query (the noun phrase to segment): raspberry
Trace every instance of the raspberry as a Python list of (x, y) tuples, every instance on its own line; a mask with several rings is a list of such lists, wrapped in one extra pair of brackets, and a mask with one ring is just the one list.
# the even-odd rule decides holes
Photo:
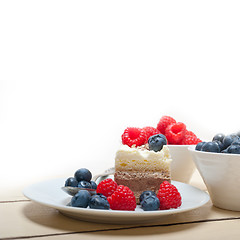
[(135, 197), (133, 193), (127, 186), (120, 185), (116, 188), (118, 189), (109, 197), (107, 199), (110, 205), (110, 208), (113, 210), (123, 210), (134, 211), (136, 207), (136, 201)]
[(168, 182), (166, 181), (164, 181), (160, 186), (157, 196), (160, 202), (160, 210), (166, 210), (172, 208), (176, 208), (180, 207), (182, 203), (181, 196), (176, 187)]
[(153, 127), (149, 126), (142, 128), (143, 131), (145, 131), (146, 137), (145, 143), (147, 143), (149, 138), (150, 137), (157, 134), (160, 134), (160, 131), (157, 129)]
[(146, 134), (144, 130), (140, 128), (133, 127), (129, 127), (125, 129), (123, 134), (122, 135), (122, 143), (128, 145), (130, 147), (134, 145), (136, 146), (140, 146), (144, 144), (146, 141)]
[(170, 125), (169, 124), (165, 131), (165, 135), (167, 139), (169, 144), (179, 144), (180, 142), (183, 138), (185, 134), (186, 130), (186, 126), (185, 124), (181, 122), (176, 122), (178, 123), (174, 123)]
[(175, 123), (176, 123), (176, 120), (169, 116), (162, 116), (159, 121), (157, 125), (157, 129), (163, 134), (165, 134), (165, 129), (166, 129), (168, 125)]
[(185, 134), (182, 140), (181, 141), (181, 145), (196, 145), (200, 142), (203, 142), (191, 131), (186, 130)]
[(104, 180), (99, 183), (96, 190), (97, 193), (100, 193), (107, 197), (111, 196), (117, 188), (118, 185), (117, 184), (115, 181), (109, 178), (108, 178)]

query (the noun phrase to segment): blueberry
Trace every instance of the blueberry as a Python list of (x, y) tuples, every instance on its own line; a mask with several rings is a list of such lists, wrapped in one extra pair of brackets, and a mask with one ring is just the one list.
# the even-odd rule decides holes
[(145, 190), (147, 191), (143, 191), (140, 196), (139, 201), (142, 202), (144, 198), (151, 196), (156, 196), (156, 193), (155, 192), (150, 190)]
[(164, 147), (162, 146), (167, 144), (167, 140), (165, 136), (162, 134), (157, 134), (152, 136), (148, 139), (149, 149), (152, 150), (156, 152), (160, 151), (160, 150)]
[(240, 139), (233, 141), (231, 145), (240, 145)]
[(224, 148), (224, 146), (222, 142), (218, 140), (214, 140), (213, 142), (216, 142), (218, 145), (220, 149), (221, 152)]
[(210, 152), (214, 152), (219, 153), (220, 151), (219, 145), (215, 142), (207, 142), (202, 146), (201, 151)]
[(93, 189), (97, 189), (97, 185), (96, 182), (92, 181), (90, 181), (91, 185), (92, 190)]
[(91, 178), (92, 178), (92, 174), (91, 173), (88, 169), (84, 168), (80, 168), (82, 169), (78, 169), (75, 173), (74, 176), (77, 180), (79, 182), (82, 180), (84, 180), (88, 182), (90, 182)]
[(78, 187), (81, 188), (91, 189), (92, 185), (91, 187), (91, 183), (83, 180), (78, 183)]
[(236, 154), (240, 154), (240, 145), (230, 145), (227, 149), (227, 153)]
[(158, 196), (151, 195), (153, 196), (149, 196), (143, 199), (144, 200), (140, 202), (142, 203), (140, 203), (143, 210), (146, 211), (151, 211), (158, 210), (160, 206), (160, 203), (158, 198), (156, 197)]
[(91, 197), (90, 193), (86, 190), (79, 190), (81, 191), (77, 191), (79, 192), (73, 196), (71, 200), (70, 205), (74, 207), (87, 208), (88, 205)]
[(78, 181), (73, 177), (69, 177), (65, 182), (65, 187), (69, 186), (72, 187), (77, 187), (78, 185)]
[(228, 135), (224, 137), (223, 142), (223, 148), (225, 149), (233, 143), (231, 142), (233, 142), (239, 139), (239, 137), (237, 135), (233, 134), (229, 135)]
[(89, 207), (93, 209), (107, 209), (107, 211), (110, 207), (110, 205), (107, 199), (108, 198), (101, 194), (97, 194), (92, 196), (89, 202)]
[(207, 142), (200, 142), (196, 145), (195, 150), (201, 151), (202, 146)]
[(223, 142), (223, 140), (225, 136), (224, 134), (220, 133), (216, 134), (213, 138), (212, 141), (217, 141), (215, 140), (222, 142)]

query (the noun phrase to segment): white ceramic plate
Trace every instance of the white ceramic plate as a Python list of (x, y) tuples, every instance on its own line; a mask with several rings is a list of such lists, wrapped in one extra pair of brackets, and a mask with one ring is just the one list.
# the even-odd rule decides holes
[(199, 207), (203, 205), (209, 201), (209, 195), (205, 192), (199, 189), (184, 183), (173, 181), (172, 182), (178, 189), (182, 197), (182, 205), (177, 209), (164, 210), (150, 211), (143, 211), (138, 205), (135, 211), (127, 211), (105, 210), (101, 210), (86, 208), (79, 208), (67, 206), (70, 201), (71, 197), (60, 188), (64, 185), (66, 179), (55, 179), (34, 184), (24, 189), (23, 194), (29, 199), (40, 204), (59, 210), (62, 214), (78, 219), (85, 221), (98, 222), (103, 223), (126, 224), (148, 223), (155, 221), (160, 220), (162, 216), (178, 213), (185, 212)]

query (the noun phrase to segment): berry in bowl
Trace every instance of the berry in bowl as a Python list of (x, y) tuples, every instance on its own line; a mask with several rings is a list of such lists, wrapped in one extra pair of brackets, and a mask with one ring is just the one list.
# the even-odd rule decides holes
[(171, 169), (172, 173), (172, 179), (178, 181), (182, 182), (187, 183), (189, 182), (196, 168), (194, 163), (192, 160), (191, 154), (189, 153), (188, 148), (191, 145), (195, 145), (201, 142), (201, 141), (194, 132), (188, 130), (185, 124), (181, 122), (177, 122), (175, 119), (170, 116), (162, 116), (158, 123), (157, 128), (160, 131), (166, 136), (168, 144), (167, 145), (169, 149), (172, 160)]
[(132, 148), (145, 148), (151, 151), (157, 152), (161, 151), (165, 144), (169, 150), (172, 161), (171, 164), (171, 179), (177, 181), (187, 183), (189, 182), (196, 168), (194, 163), (188, 150), (189, 145), (195, 145), (202, 141), (193, 132), (188, 130), (185, 124), (181, 122), (177, 122), (173, 117), (169, 116), (162, 116), (159, 121), (156, 127), (149, 126), (141, 128), (133, 127), (129, 127), (125, 129), (122, 135), (122, 144), (128, 146)]
[(214, 206), (225, 209), (236, 211), (240, 211), (240, 170), (240, 146), (239, 135), (237, 134), (226, 135), (222, 134), (218, 134), (213, 137), (212, 141), (199, 143), (196, 147), (192, 146), (189, 149), (197, 168), (205, 183), (209, 193)]
[(230, 135), (225, 135), (221, 133), (217, 134), (213, 137), (212, 141), (206, 142), (202, 142), (198, 144), (197, 143), (196, 150), (208, 152), (224, 153), (235, 154), (240, 154), (240, 132), (237, 133), (229, 134)]

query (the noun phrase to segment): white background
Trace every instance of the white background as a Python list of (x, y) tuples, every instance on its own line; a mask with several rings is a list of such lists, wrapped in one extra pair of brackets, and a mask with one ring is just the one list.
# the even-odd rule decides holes
[(134, 1), (128, 0), (112, 1), (12, 1), (0, 1), (0, 185), (1, 191), (10, 190), (19, 185), (23, 187), (36, 181), (72, 174), (80, 167), (86, 167), (96, 173), (114, 165), (115, 152), (119, 146), (122, 132), (128, 126), (155, 126), (162, 115), (169, 115), (186, 124), (188, 129), (194, 131), (202, 140), (211, 140), (212, 136), (219, 132), (230, 133), (240, 130), (239, 117), (240, 41), (240, 1), (203, 1)]

